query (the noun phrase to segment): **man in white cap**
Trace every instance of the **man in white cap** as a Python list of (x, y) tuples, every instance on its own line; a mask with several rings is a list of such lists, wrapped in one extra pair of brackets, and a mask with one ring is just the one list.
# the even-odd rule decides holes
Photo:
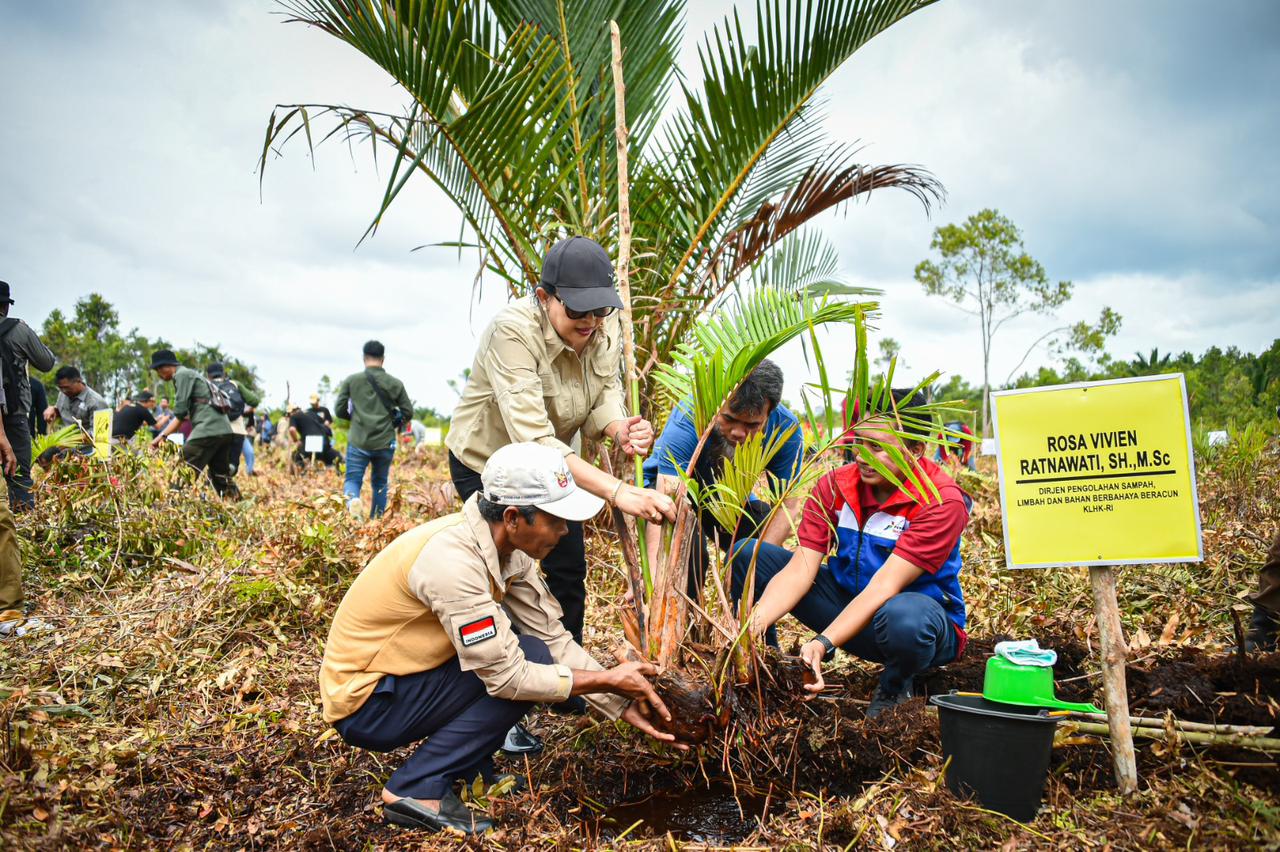
[(482, 489), (466, 501), (461, 512), (440, 518), (404, 533), (377, 555), (354, 581), (337, 610), (325, 648), (320, 677), (324, 717), (351, 746), (387, 752), (425, 739), (390, 777), (382, 791), (384, 820), (397, 825), (478, 833), (492, 827), (492, 821), (467, 809), (452, 788), (456, 779), (495, 778), (492, 757), (509, 729), (537, 703), (559, 702), (578, 694), (611, 719), (622, 719), (656, 739), (674, 741), (649, 721), (653, 712), (669, 721), (670, 715), (648, 681), (658, 670), (646, 662), (626, 662), (606, 671), (572, 637), (561, 623), (561, 609), (540, 575), (537, 563), (567, 534), (567, 521), (584, 521), (597, 514), (605, 501), (578, 488), (562, 453), (543, 444), (512, 444), (495, 451), (484, 466)]

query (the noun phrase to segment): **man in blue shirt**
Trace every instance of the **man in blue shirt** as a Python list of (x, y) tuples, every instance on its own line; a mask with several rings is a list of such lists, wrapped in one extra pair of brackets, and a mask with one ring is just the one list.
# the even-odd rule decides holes
[[(716, 481), (722, 475), (725, 458), (731, 458), (735, 448), (763, 430), (766, 443), (787, 430), (794, 430), (766, 468), (776, 486), (788, 484), (800, 470), (803, 453), (803, 436), (797, 416), (780, 403), (785, 378), (774, 362), (764, 359), (716, 415), (711, 432), (692, 474), (695, 480), (704, 485)], [(701, 533), (691, 555), (688, 593), (695, 601), (703, 583), (708, 557), (705, 540), (711, 536), (724, 551), (734, 542), (753, 537), (781, 546), (791, 534), (799, 515), (800, 497), (789, 498), (765, 526), (764, 522), (773, 506), (751, 495), (745, 514), (735, 531), (726, 530), (707, 512), (701, 512), (698, 520)], [(660, 492), (673, 495), (679, 483), (677, 468), (685, 472), (700, 438), (684, 402), (674, 409), (643, 468), (646, 487), (657, 487)], [(646, 537), (651, 559), (656, 560), (661, 538), (656, 532)]]

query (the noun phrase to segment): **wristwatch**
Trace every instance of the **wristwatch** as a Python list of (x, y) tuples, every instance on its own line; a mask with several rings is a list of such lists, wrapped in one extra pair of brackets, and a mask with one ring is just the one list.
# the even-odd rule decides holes
[(836, 650), (836, 646), (824, 634), (817, 634), (813, 640), (818, 642), (824, 647), (825, 652), (822, 658), (824, 662), (828, 662), (834, 657)]

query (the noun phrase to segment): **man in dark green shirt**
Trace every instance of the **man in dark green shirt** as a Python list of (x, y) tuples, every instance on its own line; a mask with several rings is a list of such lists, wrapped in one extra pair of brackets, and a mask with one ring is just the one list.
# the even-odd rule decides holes
[(339, 387), (335, 408), (337, 419), (350, 421), (344, 490), (349, 509), (354, 512), (359, 509), (361, 489), (366, 468), (371, 468), (372, 503), (370, 517), (380, 517), (386, 507), (389, 473), (394, 455), (396, 435), (413, 416), (412, 404), (401, 381), (390, 375), (383, 368), (385, 349), (380, 342), (371, 339), (363, 347), (365, 369), (346, 378)]
[(239, 491), (232, 480), (233, 464), (242, 448), (243, 436), (234, 433), (226, 414), (210, 405), (214, 389), (203, 374), (179, 364), (172, 350), (161, 350), (153, 352), (151, 367), (163, 381), (173, 381), (175, 388), (172, 410), (175, 416), (153, 441), (152, 446), (158, 448), (184, 419), (190, 419), (193, 428), (183, 445), (183, 458), (198, 474), (207, 470), (211, 482), (218, 496), (239, 497)]

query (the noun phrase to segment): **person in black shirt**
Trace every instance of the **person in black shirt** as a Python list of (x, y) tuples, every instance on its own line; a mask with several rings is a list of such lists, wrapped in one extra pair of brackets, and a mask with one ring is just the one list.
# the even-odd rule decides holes
[(315, 415), (327, 426), (332, 427), (333, 421), (333, 416), (330, 410), (326, 407), (320, 404), (320, 398), (318, 394), (312, 394), (310, 397), (310, 413)]
[(133, 402), (117, 411), (112, 418), (112, 442), (118, 444), (127, 444), (141, 428), (145, 424), (155, 428), (157, 423), (154, 413), (156, 402), (153, 393), (145, 390), (136, 395)]
[[(304, 411), (293, 405), (289, 413), (289, 436), (298, 444), (293, 456), (294, 464), (300, 467), (306, 463), (318, 461), (328, 466), (333, 466), (340, 456), (331, 445), (331, 430), (313, 410)], [(321, 450), (307, 449), (309, 442), (313, 447), (320, 446)]]
[(42, 414), (49, 404), (46, 389), (42, 382), (33, 376), (29, 378), (32, 402), (29, 414), (30, 432), (32, 439), (39, 435), (47, 434), (47, 424), (43, 418)]

